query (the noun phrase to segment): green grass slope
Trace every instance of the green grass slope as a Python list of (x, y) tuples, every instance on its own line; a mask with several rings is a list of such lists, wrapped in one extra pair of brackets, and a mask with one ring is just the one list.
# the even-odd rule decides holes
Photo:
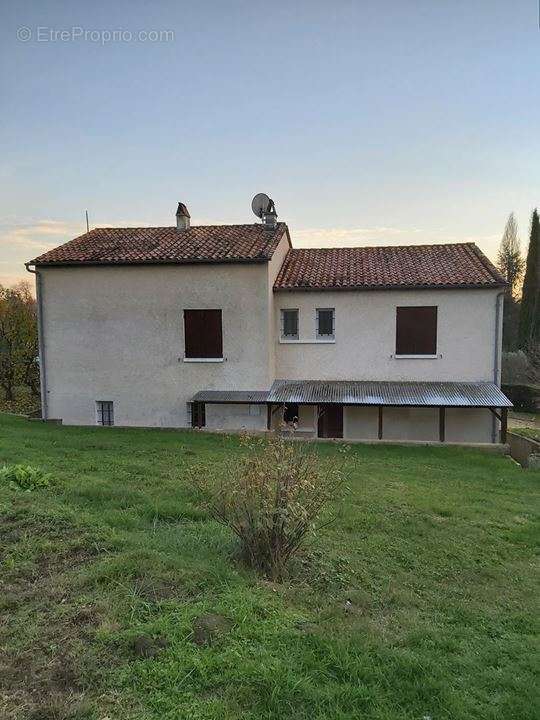
[[(205, 515), (198, 497), (185, 479), (187, 466), (204, 469), (243, 452), (236, 438), (189, 432), (56, 427), (0, 415), (0, 462), (35, 465), (56, 478), (52, 488), (28, 492), (0, 487), (0, 717), (12, 720), (121, 720), (344, 719), (395, 720), (531, 720), (540, 716), (534, 673), (538, 667), (535, 547), (538, 537), (538, 472), (523, 471), (507, 458), (464, 449), (419, 447), (318, 445), (320, 454), (347, 460), (350, 489), (334, 523), (308, 545), (288, 581), (276, 586), (235, 563), (233, 537)], [(226, 615), (231, 626), (208, 646), (193, 642), (193, 621), (207, 613)]]

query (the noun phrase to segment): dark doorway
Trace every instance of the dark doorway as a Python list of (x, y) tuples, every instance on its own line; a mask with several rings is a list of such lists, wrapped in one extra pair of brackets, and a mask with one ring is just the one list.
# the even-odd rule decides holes
[(323, 438), (343, 438), (343, 405), (331, 404), (328, 405), (322, 405), (318, 406), (318, 437)]
[(283, 418), (286, 423), (291, 423), (295, 421), (298, 422), (299, 416), (299, 408), (298, 404), (286, 404), (284, 407)]

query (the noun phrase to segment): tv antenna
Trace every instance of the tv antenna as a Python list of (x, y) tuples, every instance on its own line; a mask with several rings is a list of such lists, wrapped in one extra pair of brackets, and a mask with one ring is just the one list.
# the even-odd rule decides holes
[(87, 232), (89, 232), (89, 223), (88, 210), (86, 210), (85, 213), (86, 218), (86, 222)]

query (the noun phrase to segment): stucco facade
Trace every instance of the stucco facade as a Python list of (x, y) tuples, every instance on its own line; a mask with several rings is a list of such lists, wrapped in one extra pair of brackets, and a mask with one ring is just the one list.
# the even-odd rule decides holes
[[(190, 263), (136, 264), (63, 264), (39, 266), (41, 359), (47, 418), (61, 419), (65, 424), (93, 425), (98, 421), (97, 404), (101, 401), (112, 402), (116, 426), (191, 427), (193, 419), (191, 400), (200, 391), (268, 391), (274, 380), (373, 381), (499, 382), (502, 317), (500, 285), (482, 289), (457, 289), (298, 290), (280, 289), (279, 280), (291, 249), (288, 233), (280, 230), (270, 253), (264, 257), (267, 234), (242, 226), (241, 233), (253, 233), (262, 254), (250, 257), (251, 244), (246, 242), (243, 260), (215, 260)], [(377, 407), (355, 406), (343, 402), (342, 437), (352, 440), (377, 440), (384, 425), (384, 440), (436, 441), (442, 437), (438, 407), (385, 407), (383, 421)], [(264, 430), (281, 426), (283, 406), (226, 401), (205, 404), (203, 425), (209, 430)], [(396, 307), (431, 306), (437, 307), (436, 352), (432, 356), (396, 357)], [(187, 310), (221, 310), (222, 356), (186, 357), (183, 313)], [(488, 408), (447, 408), (445, 440), (456, 442), (491, 442), (496, 436), (496, 423)], [(299, 404), (297, 433), (305, 437), (318, 437), (320, 406)], [(334, 310), (334, 337), (317, 339), (316, 321), (318, 308)], [(298, 340), (284, 339), (281, 333), (281, 312), (287, 309), (298, 310)], [(186, 236), (164, 229), (172, 244)], [(205, 227), (189, 241), (206, 242)], [(107, 230), (105, 249), (112, 241)]]
[[(115, 425), (184, 427), (189, 425), (187, 404), (195, 391), (202, 388), (264, 389), (270, 386), (271, 330), (268, 311), (269, 277), (267, 264), (224, 265), (46, 268), (41, 271), (48, 416), (62, 419), (65, 424), (96, 424), (96, 400), (114, 401)], [(222, 308), (223, 328), (223, 362), (185, 362), (183, 309)]]
[[(299, 309), (299, 342), (279, 341), (276, 346), (276, 377), (292, 379), (315, 378), (324, 380), (355, 379), (388, 380), (449, 380), (494, 381), (496, 335), (495, 331), (497, 290), (440, 290), (305, 292), (281, 292), (275, 294), (275, 327), (278, 334), (280, 309), (285, 308)], [(408, 359), (395, 356), (396, 328), (396, 306), (436, 306), (438, 311), (437, 326), (437, 357)], [(335, 342), (316, 341), (316, 308), (335, 308)]]

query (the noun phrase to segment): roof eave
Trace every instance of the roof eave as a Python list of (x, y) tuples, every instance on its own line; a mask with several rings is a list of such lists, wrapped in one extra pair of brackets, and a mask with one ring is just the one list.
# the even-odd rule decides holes
[(233, 264), (263, 264), (269, 262), (269, 257), (261, 258), (226, 258), (217, 260), (209, 259), (164, 260), (124, 260), (114, 261), (110, 260), (74, 261), (49, 261), (41, 262), (36, 259), (25, 264), (37, 267), (75, 267), (120, 266), (137, 266), (170, 265), (210, 265)]
[(385, 290), (383, 291), (396, 290), (445, 290), (481, 289), (492, 290), (506, 287), (507, 283), (492, 282), (494, 283), (484, 284), (479, 283), (475, 284), (451, 284), (397, 285), (393, 284), (383, 285), (362, 285), (340, 286), (305, 286), (281, 287), (274, 285), (273, 292), (321, 292), (370, 291)]

